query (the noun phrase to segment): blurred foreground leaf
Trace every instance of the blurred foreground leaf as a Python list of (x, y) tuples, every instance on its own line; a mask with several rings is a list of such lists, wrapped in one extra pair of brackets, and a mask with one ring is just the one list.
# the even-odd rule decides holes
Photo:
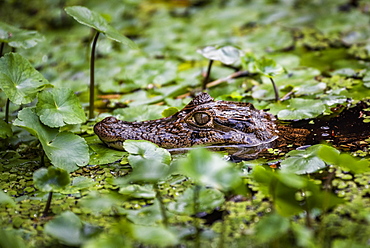
[(58, 192), (68, 186), (70, 182), (70, 178), (68, 172), (62, 169), (51, 166), (52, 167), (45, 168), (41, 168), (34, 172), (33, 177), (35, 183), (35, 187), (41, 191), (46, 192)]
[(59, 240), (63, 244), (71, 246), (78, 246), (82, 244), (90, 238), (95, 236), (101, 232), (100, 228), (88, 224), (84, 224), (79, 218), (79, 217), (70, 211), (66, 211), (45, 224), (45, 228), (44, 231), (49, 235)]

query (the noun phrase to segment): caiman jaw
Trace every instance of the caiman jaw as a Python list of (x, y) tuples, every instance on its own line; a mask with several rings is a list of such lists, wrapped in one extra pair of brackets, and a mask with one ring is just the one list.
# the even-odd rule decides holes
[(271, 142), (277, 138), (277, 133), (274, 116), (268, 113), (255, 109), (252, 104), (247, 103), (223, 101), (215, 101), (206, 93), (202, 93), (195, 98), (186, 106), (181, 110), (173, 115), (162, 119), (139, 122), (130, 122), (118, 120), (114, 117), (108, 117), (98, 123), (94, 127), (94, 131), (105, 144), (116, 149), (123, 150), (122, 145), (124, 141), (129, 139), (136, 140), (147, 140), (152, 142), (163, 148), (179, 148), (190, 147), (196, 145), (204, 145), (209, 146), (218, 145), (239, 144), (251, 147)]

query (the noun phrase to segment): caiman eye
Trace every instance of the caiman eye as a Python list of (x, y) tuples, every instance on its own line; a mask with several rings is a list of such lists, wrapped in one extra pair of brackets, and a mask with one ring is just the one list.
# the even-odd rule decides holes
[(207, 124), (210, 120), (211, 118), (208, 114), (200, 112), (199, 113), (195, 113), (193, 116), (194, 121), (199, 125), (203, 125)]

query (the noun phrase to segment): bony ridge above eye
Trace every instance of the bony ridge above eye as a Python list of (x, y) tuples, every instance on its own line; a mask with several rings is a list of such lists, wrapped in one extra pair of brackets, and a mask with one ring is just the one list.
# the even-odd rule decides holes
[(204, 112), (198, 112), (194, 114), (193, 115), (193, 120), (194, 120), (196, 124), (200, 125), (204, 125), (208, 123), (211, 119), (210, 115)]

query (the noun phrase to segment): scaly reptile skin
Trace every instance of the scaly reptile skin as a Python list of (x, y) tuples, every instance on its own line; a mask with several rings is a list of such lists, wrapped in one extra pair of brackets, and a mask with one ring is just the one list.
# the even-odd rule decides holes
[(271, 142), (278, 138), (276, 125), (274, 116), (261, 110), (256, 110), (252, 104), (248, 103), (225, 101), (216, 101), (207, 93), (202, 93), (197, 96), (186, 106), (181, 110), (171, 116), (162, 119), (139, 122), (128, 122), (119, 120), (114, 117), (108, 117), (98, 123), (94, 127), (94, 131), (105, 144), (116, 149), (123, 150), (122, 144), (126, 139), (139, 140), (148, 140), (164, 148), (177, 148), (190, 147), (196, 145), (230, 145), (241, 144), (252, 147)]

